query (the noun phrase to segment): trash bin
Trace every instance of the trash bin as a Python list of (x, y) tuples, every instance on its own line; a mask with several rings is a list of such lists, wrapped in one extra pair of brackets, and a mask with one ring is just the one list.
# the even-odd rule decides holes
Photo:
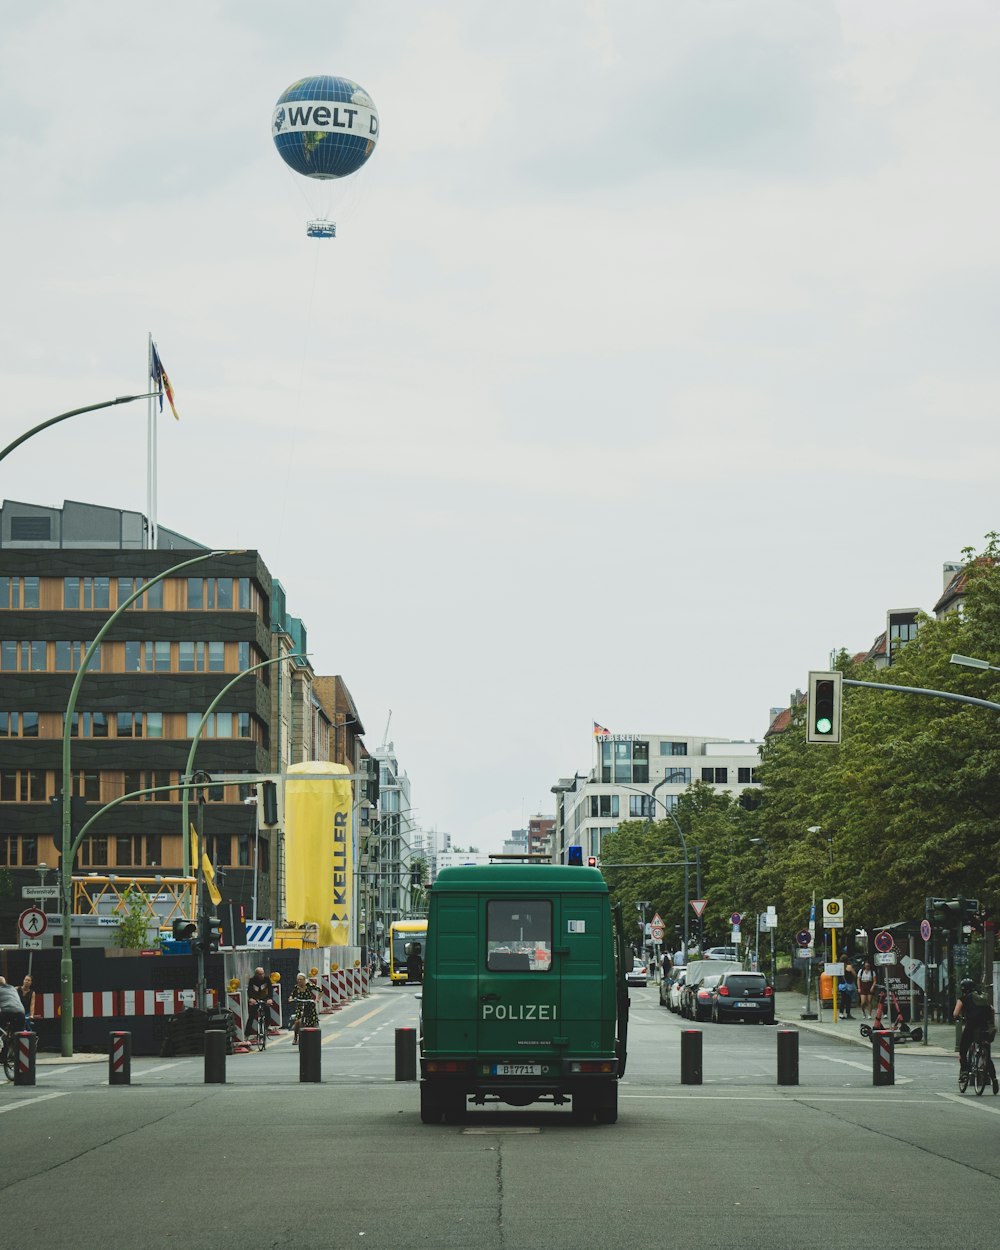
[(821, 973), (819, 979), (819, 995), (820, 999), (824, 1005), (832, 1005), (834, 988), (834, 978), (831, 974)]

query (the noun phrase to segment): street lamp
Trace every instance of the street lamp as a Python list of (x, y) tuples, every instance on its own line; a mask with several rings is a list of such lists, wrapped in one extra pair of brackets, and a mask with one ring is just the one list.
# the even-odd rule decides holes
[(0, 451), (0, 461), (7, 457), (15, 449), (34, 435), (55, 424), (80, 414), (138, 400), (155, 397), (159, 392), (147, 393), (149, 394), (120, 396), (114, 399), (75, 409), (58, 415), (43, 422), (24, 433), (10, 443)]
[(987, 661), (973, 657), (956, 654), (950, 655), (950, 663), (956, 664), (982, 670), (1000, 671), (1000, 667), (992, 665)]
[(61, 907), (62, 915), (62, 950), (60, 970), (61, 1008), (61, 1053), (63, 1057), (73, 1057), (73, 976), (71, 941), (72, 872), (75, 849), (71, 825), (72, 776), (71, 771), (71, 732), (73, 715), (83, 678), (104, 637), (120, 615), (155, 584), (181, 570), (216, 556), (236, 553), (224, 551), (209, 551), (179, 563), (150, 578), (119, 605), (96, 634), (85, 653), (72, 685), (64, 718), (62, 753)]
[(689, 878), (690, 865), (686, 841), (682, 828), (670, 808), (663, 799), (657, 800), (656, 793), (664, 785), (669, 783), (666, 776), (653, 786), (650, 796), (651, 800), (650, 810), (647, 816), (647, 826), (652, 823), (653, 811), (653, 805), (658, 801), (673, 824), (680, 839), (684, 861), (684, 901), (683, 924), (683, 958), (686, 965), (688, 957), (689, 933), (689, 907), (690, 903)]

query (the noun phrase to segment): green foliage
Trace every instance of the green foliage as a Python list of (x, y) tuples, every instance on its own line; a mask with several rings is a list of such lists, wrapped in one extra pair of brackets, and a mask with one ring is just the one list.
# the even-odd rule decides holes
[(12, 875), (7, 868), (0, 868), (0, 897), (14, 896), (14, 887)]
[(147, 899), (143, 892), (130, 886), (123, 898), (124, 911), (121, 915), (117, 930), (118, 946), (127, 949), (140, 949), (148, 947), (149, 940), (148, 931), (150, 915)]
[[(841, 746), (808, 746), (805, 741), (805, 707), (793, 708), (789, 728), (766, 739), (756, 773), (758, 805), (752, 810), (699, 784), (689, 788), (673, 812), (683, 830), (691, 856), (691, 897), (695, 897), (694, 850), (700, 851), (707, 942), (728, 942), (728, 917), (733, 910), (748, 913), (747, 928), (758, 911), (773, 903), (779, 916), (778, 943), (787, 948), (795, 931), (806, 925), (812, 897), (844, 896), (849, 927), (866, 927), (923, 917), (926, 895), (978, 897), (994, 915), (1000, 907), (1000, 716), (992, 710), (925, 696), (845, 686)], [(962, 609), (939, 620), (922, 616), (916, 638), (895, 650), (891, 668), (878, 670), (841, 652), (836, 664), (848, 678), (961, 693), (1000, 703), (1000, 673), (951, 665), (951, 653), (973, 655), (1000, 666), (1000, 536), (990, 533), (982, 553), (967, 552), (967, 586)], [(682, 859), (677, 831), (669, 818), (650, 822), (625, 821), (601, 846), (602, 867), (616, 897), (634, 917), (636, 900), (648, 900), (666, 921), (668, 943), (683, 914), (683, 867), (610, 869), (608, 863), (652, 863)]]

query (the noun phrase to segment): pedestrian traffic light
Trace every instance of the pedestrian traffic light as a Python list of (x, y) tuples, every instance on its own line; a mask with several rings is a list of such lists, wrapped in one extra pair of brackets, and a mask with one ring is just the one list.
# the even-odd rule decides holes
[(578, 845), (570, 845), (567, 849), (567, 865), (583, 866), (583, 859), (582, 846)]
[(197, 925), (192, 921), (181, 918), (175, 918), (172, 922), (172, 940), (189, 942), (197, 930)]
[(205, 914), (201, 919), (198, 945), (204, 954), (213, 954), (218, 952), (222, 937), (222, 923), (218, 917)]
[(838, 671), (810, 671), (808, 675), (807, 716), (807, 743), (839, 744), (841, 740), (841, 715), (843, 674)]
[(597, 856), (589, 856), (587, 860), (587, 866), (593, 868), (597, 867)]

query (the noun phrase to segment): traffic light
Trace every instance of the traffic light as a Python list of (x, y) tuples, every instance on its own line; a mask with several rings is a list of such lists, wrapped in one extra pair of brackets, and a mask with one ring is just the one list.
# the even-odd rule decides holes
[(246, 946), (246, 936), (245, 909), (242, 903), (226, 901), (219, 905), (219, 916), (221, 927), (221, 946), (232, 948)]
[(370, 803), (372, 807), (377, 807), (379, 802), (380, 786), (379, 765), (377, 760), (369, 758), (364, 762), (368, 772), (368, 776), (362, 783), (362, 798)]
[(198, 945), (204, 954), (213, 954), (218, 952), (222, 937), (222, 923), (218, 917), (205, 914), (201, 919)]
[(181, 918), (175, 918), (172, 922), (172, 939), (179, 942), (182, 941), (186, 942), (190, 941), (197, 930), (197, 926), (194, 922)]
[(570, 845), (567, 849), (567, 865), (583, 866), (583, 857), (582, 846), (578, 845)]
[(841, 740), (841, 718), (843, 673), (837, 671), (810, 671), (808, 675), (807, 716), (807, 742), (811, 744), (823, 743), (839, 744)]
[(275, 827), (278, 823), (277, 790), (276, 784), (271, 781), (263, 781), (260, 787), (260, 824), (265, 827)]
[(587, 866), (593, 868), (597, 867), (597, 856), (589, 856), (587, 860)]
[(948, 899), (942, 898), (931, 898), (931, 904), (936, 917), (943, 919), (951, 915), (958, 917), (977, 914), (980, 909), (979, 899), (969, 899), (962, 897)]

